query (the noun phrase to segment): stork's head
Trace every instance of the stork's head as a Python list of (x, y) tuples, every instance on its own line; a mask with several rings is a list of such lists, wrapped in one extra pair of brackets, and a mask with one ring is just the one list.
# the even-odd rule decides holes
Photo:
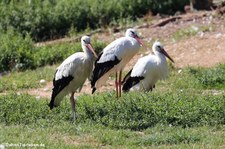
[(138, 37), (137, 32), (135, 29), (132, 28), (130, 28), (126, 30), (125, 36), (127, 37), (131, 37), (135, 38), (137, 35)]
[(159, 52), (157, 53), (160, 53), (164, 55), (174, 63), (173, 59), (172, 59), (164, 49), (163, 45), (158, 41), (157, 41), (153, 44), (152, 49), (154, 53), (155, 53)]
[(90, 50), (86, 52), (88, 52), (88, 53), (92, 52), (95, 57), (97, 58), (97, 54), (96, 54), (94, 49), (93, 48), (91, 44), (91, 40), (89, 36), (83, 36), (81, 39), (81, 44), (83, 48), (84, 52), (86, 50)]
[(126, 30), (125, 36), (127, 37), (131, 37), (136, 39), (140, 45), (144, 46), (143, 42), (142, 42), (137, 34), (136, 30), (132, 28), (130, 28)]

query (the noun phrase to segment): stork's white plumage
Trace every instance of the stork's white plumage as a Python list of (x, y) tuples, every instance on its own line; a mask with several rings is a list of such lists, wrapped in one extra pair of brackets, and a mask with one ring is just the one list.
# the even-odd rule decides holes
[(93, 68), (94, 55), (96, 58), (97, 56), (91, 44), (90, 37), (84, 35), (81, 39), (81, 43), (83, 51), (84, 52), (78, 52), (70, 56), (65, 60), (63, 62), (57, 69), (54, 76), (53, 82), (53, 86), (51, 100), (49, 105), (50, 109), (51, 109), (60, 105), (60, 103), (65, 95), (71, 93), (71, 95), (70, 99), (72, 107), (74, 121), (76, 117), (75, 109), (76, 107), (74, 96), (74, 93), (78, 90), (80, 92), (85, 81), (90, 75)]
[[(92, 89), (93, 87), (92, 93), (94, 93), (96, 89), (100, 87), (104, 84), (105, 84), (110, 75), (115, 72), (116, 77), (115, 80), (117, 97), (122, 95), (121, 94), (121, 83), (122, 71), (125, 66), (138, 51), (139, 51), (140, 45), (143, 45), (138, 36), (136, 31), (133, 29), (127, 29), (126, 34), (125, 32), (125, 37), (122, 37), (114, 41), (104, 48), (102, 52), (99, 55), (95, 63), (95, 67), (92, 74), (91, 85)], [(119, 79), (118, 76), (118, 71), (119, 73)], [(118, 92), (119, 89), (119, 94)]]
[(140, 58), (131, 70), (125, 77), (123, 81), (124, 85), (123, 86), (123, 91), (135, 90), (148, 91), (153, 89), (154, 88), (157, 81), (160, 80), (166, 79), (168, 75), (168, 68), (166, 58), (167, 56), (173, 63), (174, 61), (173, 60), (167, 53), (164, 49), (160, 42), (155, 42), (152, 47), (154, 54), (150, 54), (144, 57)]

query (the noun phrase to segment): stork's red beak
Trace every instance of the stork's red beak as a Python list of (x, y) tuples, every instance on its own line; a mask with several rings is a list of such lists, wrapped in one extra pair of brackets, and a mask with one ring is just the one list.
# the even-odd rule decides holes
[(167, 52), (162, 48), (161, 47), (161, 52), (171, 61), (174, 63), (173, 59), (169, 56)]
[(93, 48), (91, 44), (88, 44), (86, 45), (89, 50), (91, 50), (91, 51), (94, 55), (97, 59), (97, 54), (96, 54), (94, 49)]
[(147, 48), (138, 36), (137, 35), (134, 37), (138, 42), (139, 44), (143, 46), (143, 47), (147, 49)]

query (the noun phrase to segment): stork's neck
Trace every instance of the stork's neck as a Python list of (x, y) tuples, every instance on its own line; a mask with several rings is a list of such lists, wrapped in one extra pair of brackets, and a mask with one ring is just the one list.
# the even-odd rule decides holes
[(136, 49), (139, 49), (141, 45), (140, 44), (135, 38), (128, 36), (127, 38), (129, 39), (132, 44), (132, 46), (135, 46), (132, 48)]
[(159, 63), (166, 63), (166, 59), (165, 55), (164, 55), (161, 53), (157, 51), (154, 51), (154, 54), (157, 56)]
[(84, 45), (82, 45), (82, 48), (88, 59), (89, 59), (93, 60), (94, 58), (94, 54)]

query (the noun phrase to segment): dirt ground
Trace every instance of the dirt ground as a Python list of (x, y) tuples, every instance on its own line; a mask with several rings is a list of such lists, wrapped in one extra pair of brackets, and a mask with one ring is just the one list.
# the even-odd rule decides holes
[[(163, 44), (165, 49), (174, 60), (175, 62), (174, 66), (177, 68), (181, 68), (189, 66), (194, 66), (211, 67), (216, 65), (220, 63), (225, 63), (225, 17), (214, 16), (213, 12), (209, 11), (210, 12), (201, 12), (191, 13), (180, 15), (181, 18), (174, 21), (166, 24), (162, 26), (153, 27), (152, 24), (156, 24), (169, 18), (165, 18), (155, 17), (149, 19), (155, 19), (151, 23), (137, 29), (137, 31), (146, 45), (147, 45), (148, 49), (141, 49), (139, 53), (134, 57), (126, 67), (125, 71), (129, 70), (141, 56), (145, 55), (151, 52), (151, 45), (154, 41), (159, 39)], [(22, 91), (36, 96), (37, 98), (42, 97), (50, 98), (51, 94), (52, 82), (47, 82), (43, 88), (27, 90), (28, 91)], [(92, 39), (93, 38), (103, 41), (110, 42), (124, 35), (124, 31), (120, 32), (116, 33), (103, 32), (92, 35)], [(193, 29), (196, 35), (179, 39), (174, 39), (174, 35), (180, 30), (184, 29), (189, 28)], [(81, 92), (90, 94), (91, 93), (89, 81), (86, 81)], [(107, 86), (102, 87), (101, 91), (113, 89), (114, 83), (112, 79), (109, 79)], [(202, 28), (207, 28), (206, 31), (200, 29)]]

